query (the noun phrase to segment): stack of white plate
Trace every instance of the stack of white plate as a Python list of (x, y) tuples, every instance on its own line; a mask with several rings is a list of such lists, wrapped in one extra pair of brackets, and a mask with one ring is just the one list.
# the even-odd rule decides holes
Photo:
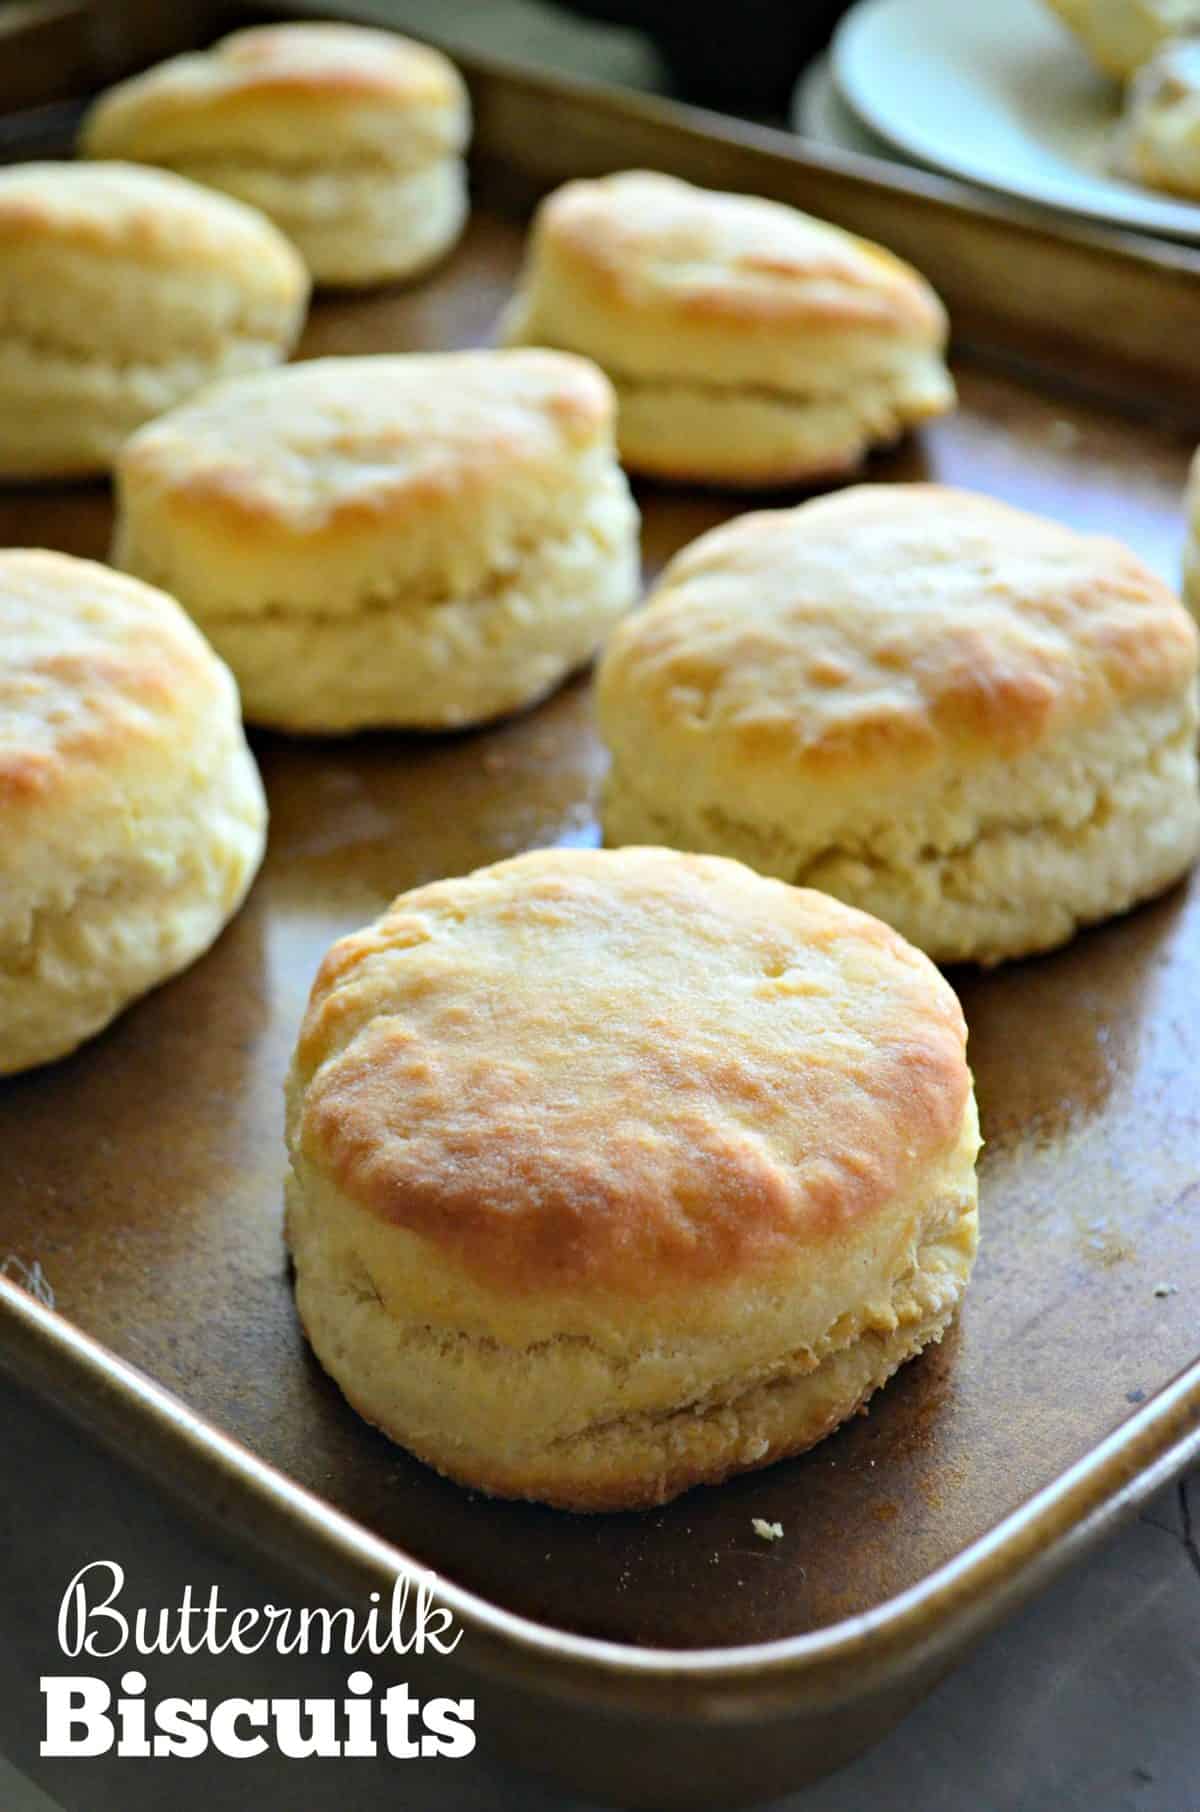
[(982, 7), (967, 0), (860, 0), (841, 22), (828, 56), (809, 68), (796, 91), (793, 124), (809, 138), (946, 172), (1000, 192), (1069, 214), (1178, 238), (1200, 241), (1200, 206), (1149, 192), (1112, 173), (1111, 145), (1121, 105), (1121, 89), (1096, 72), (1074, 40), (1041, 0), (992, 0)]

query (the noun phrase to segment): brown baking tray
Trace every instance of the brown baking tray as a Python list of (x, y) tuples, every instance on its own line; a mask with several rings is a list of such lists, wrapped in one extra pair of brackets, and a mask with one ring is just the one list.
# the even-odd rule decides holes
[[(245, 909), (207, 957), (65, 1063), (0, 1085), (0, 1250), (45, 1273), (58, 1312), (0, 1280), (0, 1366), (37, 1387), (209, 1519), (322, 1590), (361, 1594), (415, 1562), (435, 1569), (466, 1633), (454, 1664), (474, 1681), (486, 1738), (596, 1800), (661, 1808), (745, 1803), (810, 1779), (882, 1733), (981, 1631), (1200, 1449), (1200, 1241), (1200, 881), (1052, 955), (987, 975), (958, 971), (984, 1123), (981, 1261), (958, 1324), (942, 1345), (905, 1369), (862, 1417), (805, 1457), (641, 1515), (580, 1518), (477, 1498), (439, 1479), (359, 1422), (307, 1354), (296, 1323), (281, 1237), (281, 1081), (312, 974), (330, 940), (376, 913), (397, 891), (541, 844), (596, 841), (595, 801), (604, 766), (583, 678), (536, 711), (481, 734), (302, 742), (256, 737), (273, 813), (268, 861)], [(961, 411), (870, 467), (877, 481), (929, 478), (974, 486), (1080, 526), (1116, 530), (1164, 573), (1178, 573), (1181, 485), (1200, 422), (1200, 257), (1114, 235), (1062, 232), (930, 178), (899, 179), (863, 159), (810, 157), (784, 136), (521, 72), (470, 66), (479, 124), (475, 219), (447, 266), (416, 288), (317, 303), (300, 355), (460, 346), (486, 340), (513, 278), (529, 198), (566, 173), (640, 163), (792, 199), (891, 240), (934, 275), (961, 326)], [(0, 544), (43, 544), (103, 558), (111, 526), (106, 488), (0, 492)], [(647, 570), (725, 515), (763, 501), (643, 487)], [(784, 1539), (768, 1546), (753, 1535), (752, 1517), (783, 1524)]]

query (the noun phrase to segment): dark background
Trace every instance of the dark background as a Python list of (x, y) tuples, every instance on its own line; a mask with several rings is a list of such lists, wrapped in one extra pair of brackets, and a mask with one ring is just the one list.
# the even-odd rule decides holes
[(799, 69), (826, 44), (835, 23), (848, 8), (849, 0), (745, 0), (721, 7), (670, 0), (557, 0), (563, 10), (611, 23), (641, 28), (653, 39), (665, 61), (675, 90), (683, 98), (736, 111), (782, 113)]

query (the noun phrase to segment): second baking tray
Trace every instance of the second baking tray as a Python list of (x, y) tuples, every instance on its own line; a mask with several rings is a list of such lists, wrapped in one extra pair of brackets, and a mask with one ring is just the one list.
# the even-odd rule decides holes
[[(439, 1479), (359, 1422), (311, 1359), (298, 1332), (281, 1238), (282, 1078), (313, 972), (328, 943), (409, 887), (541, 844), (596, 841), (595, 800), (603, 769), (585, 678), (533, 713), (477, 735), (303, 742), (256, 738), (273, 814), (268, 862), (246, 908), (210, 955), (68, 1061), (0, 1086), (0, 1253), (42, 1267), (59, 1314), (0, 1286), (0, 1359), (204, 1509), (327, 1588), (362, 1592), (414, 1560), (438, 1572), (467, 1635), (455, 1663), (477, 1679), (482, 1724), (592, 1798), (658, 1806), (733, 1803), (797, 1784), (877, 1736), (979, 1630), (1195, 1449), (1200, 1405), (1197, 1359), (1200, 888), (1184, 889), (1037, 962), (954, 976), (966, 1010), (984, 1125), (981, 1262), (958, 1323), (942, 1345), (903, 1370), (862, 1417), (805, 1457), (643, 1515), (581, 1518), (474, 1497)], [(959, 482), (1126, 539), (1164, 573), (1177, 573), (1189, 422), (1200, 418), (1191, 349), (1200, 344), (1200, 266), (1189, 255), (1086, 237), (1061, 240), (999, 209), (971, 208), (944, 183), (907, 190), (850, 161), (813, 162), (781, 140), (540, 78), (476, 69), (479, 207), (462, 248), (415, 290), (317, 304), (300, 355), (450, 347), (486, 341), (514, 277), (530, 195), (565, 174), (644, 162), (723, 185), (780, 194), (886, 236), (931, 272), (966, 332), (959, 413), (872, 466), (873, 479)], [(104, 488), (0, 494), (0, 544), (43, 544), (103, 558), (112, 522)], [(736, 507), (731, 498), (643, 488), (647, 569)], [(781, 1523), (782, 1541), (759, 1542), (751, 1519)], [(1012, 306), (985, 279), (1007, 268)]]

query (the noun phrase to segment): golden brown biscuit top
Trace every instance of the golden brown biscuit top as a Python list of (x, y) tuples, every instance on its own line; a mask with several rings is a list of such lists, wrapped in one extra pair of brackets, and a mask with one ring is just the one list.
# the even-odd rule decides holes
[[(134, 765), (150, 776), (216, 707), (237, 708), (231, 677), (177, 604), (161, 592), (93, 562), (42, 550), (0, 549), (0, 804), (10, 830), (18, 823), (32, 836), (40, 813), (52, 813)], [(15, 846), (9, 837), (5, 854), (11, 858)]]
[(0, 171), (0, 258), (13, 251), (41, 248), (82, 252), (168, 270), (233, 272), (251, 293), (297, 297), (307, 292), (308, 278), (298, 253), (275, 227), (255, 209), (169, 172), (116, 162), (77, 164), (47, 162), (15, 165)]
[(678, 319), (692, 326), (743, 321), (762, 330), (887, 328), (940, 342), (946, 329), (944, 309), (933, 291), (912, 268), (882, 248), (785, 205), (754, 197), (709, 191), (658, 173), (633, 171), (597, 180), (570, 181), (543, 202), (534, 223), (535, 253), (587, 280), (590, 292), (624, 314)]
[(914, 774), (948, 756), (1007, 757), (1036, 746), (1071, 724), (1095, 719), (1125, 700), (1173, 694), (1189, 684), (1196, 667), (1196, 631), (1174, 593), (1119, 542), (1074, 531), (985, 497), (936, 485), (860, 486), (788, 510), (749, 514), (700, 538), (672, 561), (645, 610), (619, 627), (604, 656), (599, 685), (601, 719), (615, 738), (669, 739), (675, 757), (700, 744), (736, 784), (743, 771), (795, 772), (833, 784)]
[(227, 381), (146, 426), (126, 443), (118, 463), (120, 484), (152, 493), (167, 513), (252, 545), (287, 544), (389, 524), (412, 526), (411, 565), (426, 542), (440, 541), (434, 552), (452, 566), (455, 552), (449, 524), (475, 539), (484, 537), (490, 513), (535, 523), (539, 511), (575, 482), (579, 455), (611, 444), (615, 408), (610, 384), (594, 365), (570, 355), (535, 350), (323, 359)]
[(867, 1230), (872, 1216), (956, 1146), (970, 1092), (963, 1017), (953, 992), (930, 963), (881, 922), (813, 891), (794, 889), (723, 859), (635, 849), (541, 851), (401, 896), (377, 923), (333, 946), (318, 973), (298, 1046), (299, 1148), (340, 1190), (380, 1219), (424, 1236), (494, 1290), (587, 1289), (639, 1297), (673, 1285), (757, 1273), (838, 1232)]
[[(379, 128), (414, 125), (433, 136), (443, 150), (461, 150), (470, 125), (465, 86), (451, 61), (435, 49), (389, 32), (330, 22), (256, 26), (227, 36), (207, 51), (182, 54), (122, 83), (101, 96), (83, 123), (82, 146), (88, 156), (134, 156), (165, 160), (203, 151), (233, 155), (269, 149), (288, 161), (318, 164), (323, 155), (346, 153), (359, 138), (363, 149), (378, 149)], [(289, 144), (280, 133), (307, 129), (327, 134), (323, 141), (304, 137)]]

